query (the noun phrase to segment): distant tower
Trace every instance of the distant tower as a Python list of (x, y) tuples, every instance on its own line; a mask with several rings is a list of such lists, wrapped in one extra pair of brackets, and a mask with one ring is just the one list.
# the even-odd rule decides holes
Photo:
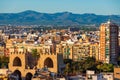
[(102, 62), (107, 63), (117, 64), (118, 49), (118, 26), (117, 25), (113, 23), (109, 20), (107, 23), (105, 23), (101, 24), (100, 29), (100, 53), (99, 58)]

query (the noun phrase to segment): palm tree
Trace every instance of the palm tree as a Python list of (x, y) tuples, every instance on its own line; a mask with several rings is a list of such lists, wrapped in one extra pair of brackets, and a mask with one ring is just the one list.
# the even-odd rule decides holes
[(37, 49), (31, 49), (31, 53), (33, 57), (35, 60), (35, 65), (36, 65), (38, 60), (40, 56), (40, 55), (37, 51)]

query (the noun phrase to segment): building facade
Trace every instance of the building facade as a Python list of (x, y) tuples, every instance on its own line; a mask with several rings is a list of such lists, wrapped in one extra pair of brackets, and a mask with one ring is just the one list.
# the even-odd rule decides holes
[(99, 54), (100, 57), (99, 58), (102, 62), (107, 63), (117, 64), (117, 60), (116, 62), (117, 58), (118, 52), (118, 26), (115, 24), (109, 21), (106, 23), (101, 24), (100, 29), (100, 56)]

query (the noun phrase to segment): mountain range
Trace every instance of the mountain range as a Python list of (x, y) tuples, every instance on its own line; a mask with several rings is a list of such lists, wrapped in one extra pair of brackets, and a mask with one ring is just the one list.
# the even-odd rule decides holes
[(119, 25), (120, 25), (120, 15), (98, 15), (91, 13), (80, 14), (76, 14), (69, 12), (53, 13), (55, 14), (46, 13), (42, 13), (34, 11), (28, 10), (23, 12), (17, 13), (0, 13), (0, 24), (5, 24), (20, 25), (64, 25), (68, 26), (81, 25), (100, 25), (100, 24), (105, 22), (109, 19), (110, 19), (115, 23)]

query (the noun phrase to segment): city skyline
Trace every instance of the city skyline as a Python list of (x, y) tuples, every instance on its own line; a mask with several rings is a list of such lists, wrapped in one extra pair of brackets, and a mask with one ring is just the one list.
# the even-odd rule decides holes
[(0, 80), (42, 80), (83, 80), (120, 80), (120, 34), (119, 36), (120, 30), (120, 5), (119, 7), (120, 0), (86, 0), (88, 1), (82, 0), (45, 0), (1, 0), (0, 5), (0, 75)]
[(103, 15), (120, 15), (120, 7), (119, 5), (120, 1), (118, 0), (98, 0), (100, 1), (92, 0), (87, 1), (77, 0), (76, 1), (70, 0), (64, 0), (66, 1), (60, 0), (61, 1), (54, 0), (48, 1), (50, 0), (43, 0), (39, 1), (31, 0), (32, 1), (24, 0), (19, 0), (21, 1), (14, 0), (8, 1), (10, 0), (1, 0), (0, 7), (0, 13), (16, 13), (21, 12), (27, 10), (33, 10), (38, 12), (51, 13), (63, 12), (67, 11), (69, 12), (81, 14), (86, 13), (93, 13)]

